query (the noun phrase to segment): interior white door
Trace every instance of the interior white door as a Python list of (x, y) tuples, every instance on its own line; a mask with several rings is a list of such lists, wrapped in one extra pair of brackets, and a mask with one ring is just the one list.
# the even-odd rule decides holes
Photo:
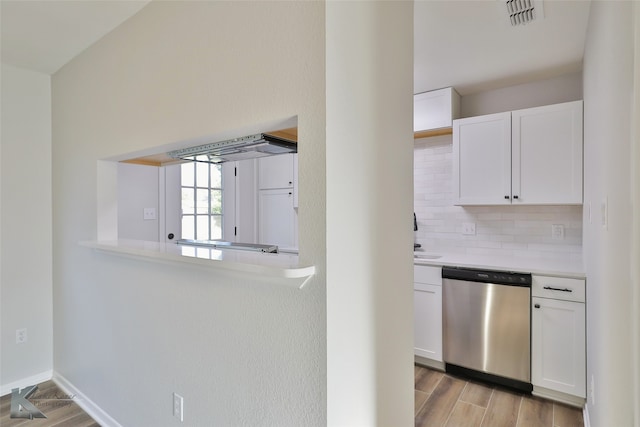
[(181, 237), (181, 219), (182, 215), (181, 206), (181, 168), (179, 164), (174, 165), (168, 165), (160, 168), (160, 193), (161, 197), (160, 210), (160, 228), (161, 232), (160, 237), (160, 242), (174, 242)]
[(236, 242), (247, 243), (256, 243), (258, 239), (257, 232), (257, 210), (258, 206), (257, 199), (257, 181), (256, 177), (257, 159), (248, 159), (236, 162), (237, 171), (236, 175), (235, 198), (235, 207), (234, 224), (236, 233), (234, 237)]

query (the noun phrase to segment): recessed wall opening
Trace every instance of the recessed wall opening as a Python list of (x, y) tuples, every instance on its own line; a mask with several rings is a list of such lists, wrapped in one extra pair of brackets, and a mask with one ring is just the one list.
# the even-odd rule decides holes
[[(220, 241), (258, 246), (277, 247), (278, 252), (298, 253), (298, 240), (297, 117), (154, 148), (143, 152), (131, 153), (99, 161), (98, 166), (98, 218), (99, 240), (125, 239), (171, 243), (201, 241)], [(247, 139), (249, 135), (267, 135), (277, 141), (287, 141), (287, 150), (277, 146), (256, 149), (256, 153), (250, 153), (251, 147), (231, 161), (216, 155), (176, 158), (175, 152), (189, 152), (192, 147), (207, 147), (221, 141), (236, 144), (236, 140)]]

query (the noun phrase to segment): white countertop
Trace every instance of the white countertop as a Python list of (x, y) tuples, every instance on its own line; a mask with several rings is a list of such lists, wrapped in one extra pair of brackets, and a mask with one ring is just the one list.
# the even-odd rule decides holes
[[(421, 265), (444, 266), (455, 266), (469, 268), (518, 272), (585, 279), (584, 267), (582, 262), (560, 254), (555, 258), (535, 258), (500, 256), (475, 255), (465, 254), (451, 254), (414, 251), (414, 264)], [(433, 256), (439, 256), (439, 258), (424, 259), (418, 258), (420, 255)]]
[(301, 288), (305, 285), (309, 278), (315, 274), (315, 267), (299, 265), (298, 254), (284, 253), (267, 253), (228, 249), (219, 249), (148, 241), (130, 240), (120, 240), (110, 241), (88, 241), (80, 242), (80, 245), (100, 251), (137, 258), (144, 258), (152, 261), (184, 263), (212, 269), (244, 274), (249, 274), (258, 278), (276, 279), (285, 284)]

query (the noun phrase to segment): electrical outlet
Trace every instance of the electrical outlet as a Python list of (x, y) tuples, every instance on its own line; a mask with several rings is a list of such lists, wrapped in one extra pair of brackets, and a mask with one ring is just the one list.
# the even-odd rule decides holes
[(21, 328), (23, 329), (17, 329), (16, 332), (16, 343), (26, 343), (28, 339), (27, 334), (27, 329), (25, 328)]
[(593, 374), (591, 377), (589, 391), (589, 397), (591, 405), (595, 405), (595, 380)]
[(146, 220), (155, 220), (156, 218), (156, 208), (144, 208), (143, 211), (143, 219)]
[(551, 226), (552, 230), (551, 232), (552, 238), (552, 239), (557, 240), (563, 240), (564, 238), (564, 226), (561, 224), (555, 224)]
[(184, 406), (183, 397), (178, 394), (174, 392), (173, 395), (173, 413), (174, 417), (178, 418), (182, 423), (183, 420), (183, 412)]
[(463, 223), (462, 226), (462, 234), (465, 235), (475, 235), (476, 233), (476, 224), (474, 223)]

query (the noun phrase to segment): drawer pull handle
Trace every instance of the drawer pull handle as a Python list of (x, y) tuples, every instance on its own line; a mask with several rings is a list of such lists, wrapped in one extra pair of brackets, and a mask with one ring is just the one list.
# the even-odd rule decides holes
[(533, 306), (537, 309), (541, 308), (540, 307), (540, 304), (536, 304)]
[(566, 288), (557, 288), (549, 286), (546, 286), (542, 289), (549, 290), (567, 292), (573, 292), (572, 289)]

